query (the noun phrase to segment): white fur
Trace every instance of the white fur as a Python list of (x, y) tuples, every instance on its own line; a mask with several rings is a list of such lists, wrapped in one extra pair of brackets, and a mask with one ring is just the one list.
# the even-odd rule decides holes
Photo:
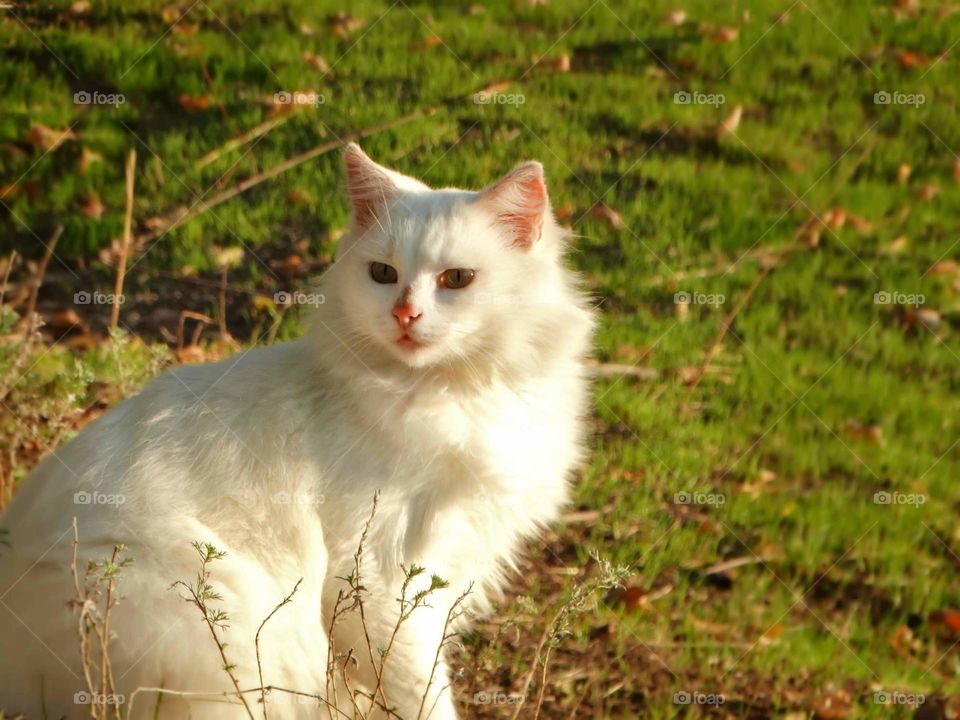
[[(449, 605), (473, 581), (473, 608), (484, 610), (528, 538), (555, 518), (568, 496), (567, 475), (581, 457), (581, 422), (587, 390), (583, 366), (594, 320), (563, 261), (563, 235), (546, 206), (527, 247), (519, 244), (492, 194), (433, 189), (374, 164), (355, 145), (347, 150), (351, 197), (372, 192), (381, 199), (370, 224), (355, 222), (318, 289), (326, 296), (306, 339), (242, 353), (216, 364), (180, 367), (158, 378), (42, 462), (25, 483), (0, 523), (9, 530), (10, 547), (0, 546), (0, 708), (41, 718), (41, 681), (47, 717), (88, 717), (73, 695), (83, 689), (75, 618), (65, 604), (74, 593), (69, 566), (74, 516), (79, 526), (81, 562), (108, 557), (114, 544), (124, 543), (134, 561), (118, 583), (123, 599), (112, 614), (111, 664), (125, 702), (140, 685), (196, 692), (231, 690), (215, 646), (197, 611), (169, 587), (177, 579), (193, 580), (199, 564), (191, 541), (209, 541), (229, 554), (212, 566), (212, 581), (230, 618), (227, 653), (243, 688), (258, 687), (253, 638), (264, 616), (304, 577), (298, 595), (266, 625), (261, 640), (265, 683), (306, 692), (325, 692), (328, 620), (376, 492), (381, 496), (363, 558), (367, 621), (375, 646), (384, 646), (396, 620), (403, 565), (419, 564), (450, 582), (403, 626), (386, 665), (386, 698), (406, 720), (417, 718)], [(160, 707), (163, 718), (243, 718), (236, 702), (165, 697)], [(360, 658), (352, 683), (372, 688), (371, 672), (355, 613), (336, 626), (334, 647)], [(410, 334), (430, 346), (413, 351), (400, 346), (391, 307), (405, 288), (422, 313)], [(425, 707), (441, 720), (456, 718), (443, 662)], [(273, 695), (270, 717), (327, 717), (326, 712)], [(435, 276), (447, 268), (474, 268), (475, 282), (460, 291), (438, 288)], [(400, 272), (398, 285), (378, 285), (367, 275), (370, 261), (389, 262)], [(121, 505), (75, 504), (75, 492), (94, 491), (124, 497)], [(138, 694), (133, 717), (153, 717), (156, 694)], [(502, 189), (509, 176), (496, 185), (516, 216), (523, 199)], [(523, 183), (543, 178), (538, 164), (519, 169)]]

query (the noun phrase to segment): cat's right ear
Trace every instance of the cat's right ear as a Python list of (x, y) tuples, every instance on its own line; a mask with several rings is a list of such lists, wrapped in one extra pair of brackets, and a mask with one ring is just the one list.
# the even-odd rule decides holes
[(348, 196), (351, 206), (351, 227), (354, 233), (358, 234), (363, 232), (378, 221), (378, 216), (397, 193), (398, 188), (391, 176), (391, 172), (371, 160), (356, 143), (348, 143), (344, 151)]

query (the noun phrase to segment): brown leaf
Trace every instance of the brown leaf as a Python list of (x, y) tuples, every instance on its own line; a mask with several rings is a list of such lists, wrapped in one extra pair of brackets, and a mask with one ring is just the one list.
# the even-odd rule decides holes
[(179, 104), (184, 110), (191, 111), (199, 111), (206, 110), (210, 104), (210, 97), (205, 95), (199, 96), (194, 96), (187, 94), (181, 94), (179, 98)]
[(929, 59), (924, 53), (908, 50), (905, 50), (896, 52), (895, 56), (900, 67), (905, 70), (915, 67), (924, 67), (929, 64)]
[(845, 225), (847, 218), (847, 213), (843, 208), (835, 207), (829, 210), (824, 214), (823, 219), (824, 223), (833, 230), (838, 230)]
[(47, 127), (39, 123), (33, 123), (30, 128), (25, 137), (25, 141), (32, 146), (47, 152), (51, 152), (68, 140), (75, 140), (77, 136), (69, 128), (62, 130), (55, 130)]
[(592, 209), (590, 215), (595, 218), (604, 220), (608, 222), (613, 229), (620, 229), (622, 226), (622, 217), (614, 210), (602, 202), (598, 202)]
[(929, 618), (931, 626), (935, 629), (951, 636), (960, 637), (960, 611), (952, 609), (932, 611)]
[(676, 27), (681, 25), (687, 20), (687, 13), (681, 9), (675, 9), (666, 13), (662, 21), (668, 25)]
[(413, 49), (418, 50), (427, 50), (441, 45), (443, 41), (439, 35), (432, 33), (432, 34), (413, 44)]
[(942, 275), (955, 276), (960, 274), (960, 265), (954, 259), (940, 260), (932, 266), (929, 273), (933, 275)]
[(735, 133), (740, 123), (743, 111), (743, 106), (738, 104), (734, 108), (732, 112), (721, 124), (718, 128), (718, 135), (721, 137), (728, 134)]
[(87, 330), (87, 324), (79, 314), (72, 308), (65, 308), (54, 312), (45, 318), (47, 325), (55, 329), (63, 331), (74, 329)]
[(717, 44), (723, 44), (732, 42), (737, 39), (739, 33), (739, 29), (731, 26), (722, 26), (715, 29), (709, 36), (709, 40)]
[(94, 194), (90, 194), (81, 200), (80, 205), (80, 209), (86, 217), (93, 219), (99, 219), (103, 214), (106, 208), (100, 200), (98, 196)]
[(912, 170), (911, 166), (905, 163), (901, 163), (898, 167), (897, 172), (897, 180), (898, 184), (902, 185), (906, 184), (911, 174)]
[(884, 443), (884, 436), (882, 427), (875, 425), (863, 425), (856, 421), (849, 421), (843, 432), (851, 437), (868, 442), (881, 445)]
[(938, 195), (939, 191), (939, 187), (934, 184), (926, 184), (917, 191), (917, 197), (921, 200), (930, 200)]
[(850, 712), (852, 703), (850, 696), (844, 689), (838, 689), (829, 695), (815, 699), (813, 703), (813, 709), (815, 716), (818, 720), (842, 720), (848, 716)]
[(303, 54), (303, 58), (307, 65), (325, 74), (330, 73), (331, 68), (325, 59), (319, 55), (306, 50)]
[(84, 146), (81, 151), (81, 154), (77, 162), (77, 168), (80, 173), (84, 175), (89, 171), (91, 165), (95, 163), (99, 163), (103, 161), (102, 155)]

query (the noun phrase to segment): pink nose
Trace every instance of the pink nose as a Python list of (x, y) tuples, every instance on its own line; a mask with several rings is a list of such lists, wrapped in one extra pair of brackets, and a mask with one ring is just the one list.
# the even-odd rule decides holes
[(400, 327), (405, 331), (423, 314), (418, 311), (408, 302), (402, 302), (397, 303), (393, 308), (392, 313)]

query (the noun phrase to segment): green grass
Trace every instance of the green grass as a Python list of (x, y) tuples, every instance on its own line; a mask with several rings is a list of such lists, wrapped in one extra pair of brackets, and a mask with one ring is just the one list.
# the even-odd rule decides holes
[[(96, 257), (122, 231), (124, 158), (128, 147), (139, 153), (134, 219), (140, 223), (257, 173), (318, 144), (426, 107), (437, 111), (362, 142), (371, 157), (436, 185), (483, 186), (523, 157), (545, 163), (554, 203), (578, 235), (572, 259), (604, 310), (596, 351), (601, 360), (649, 366), (657, 379), (607, 378), (596, 383), (595, 451), (576, 490), (577, 507), (602, 511), (594, 522), (566, 527), (533, 554), (537, 561), (515, 589), (537, 599), (545, 613), (570, 591), (549, 568), (573, 565), (588, 574), (591, 547), (634, 568), (633, 586), (667, 593), (636, 613), (609, 598), (587, 614), (560, 650), (543, 715), (566, 718), (576, 704), (609, 717), (674, 717), (687, 711), (672, 702), (676, 690), (724, 693), (733, 714), (807, 712), (838, 687), (851, 694), (854, 717), (898, 717), (902, 709), (873, 705), (873, 690), (884, 688), (945, 695), (959, 692), (960, 657), (935, 613), (960, 606), (957, 575), (960, 372), (958, 272), (930, 272), (937, 261), (960, 260), (956, 151), (960, 151), (955, 54), (936, 60), (957, 39), (960, 17), (933, 3), (912, 14), (884, 3), (685, 3), (688, 21), (677, 28), (661, 20), (673, 3), (506, 2), (488, 6), (357, 1), (349, 13), (362, 24), (337, 33), (332, 2), (198, 3), (165, 35), (178, 13), (146, 2), (103, 2), (77, 18), (60, 2), (16, 8), (1, 15), (0, 185), (21, 181), (0, 207), (3, 240), (34, 261), (56, 222), (66, 227), (41, 298), (83, 287), (111, 292), (113, 271)], [(346, 219), (338, 157), (334, 152), (288, 171), (137, 250), (129, 293), (157, 292), (171, 306), (215, 314), (217, 293), (198, 291), (189, 278), (216, 278), (216, 248), (243, 247), (244, 260), (231, 271), (231, 319), (258, 338), (271, 319), (250, 293), (269, 294), (294, 282), (274, 262), (291, 254), (328, 259)], [(158, 365), (142, 343), (119, 340), (135, 347), (121, 376), (104, 359), (57, 346), (5, 401), (24, 412), (45, 401), (79, 407), (123, 376), (131, 389)], [(495, 646), (482, 634), (471, 641), (463, 693), (508, 691), (531, 661), (530, 644)], [(327, 100), (202, 169), (195, 161), (268, 118), (274, 92), (313, 89)], [(736, 315), (709, 372), (695, 388), (689, 382), (729, 313), (772, 259), (777, 263)], [(79, 138), (44, 156), (23, 141), (32, 123), (73, 130)], [(928, 328), (909, 307), (874, 304), (879, 291), (922, 294), (937, 326)], [(478, 105), (471, 94), (503, 79), (525, 99), (520, 105)], [(120, 108), (76, 106), (72, 94), (80, 90), (124, 93)], [(848, 215), (809, 244), (803, 226), (836, 208)], [(919, 507), (875, 504), (875, 492), (921, 493), (927, 501)], [(695, 305), (681, 314), (674, 293), (723, 294), (721, 307)], [(682, 105), (672, 101), (677, 90), (723, 94), (724, 105)], [(924, 94), (921, 106), (875, 104), (878, 91)], [(721, 493), (723, 505), (676, 505), (676, 492)], [(83, 215), (78, 202), (93, 193), (107, 206), (99, 221)], [(702, 23), (739, 28), (733, 42), (713, 43)], [(739, 105), (744, 111), (735, 133), (719, 137), (716, 128)], [(746, 562), (718, 579), (702, 570), (732, 557)], [(622, 216), (622, 228), (590, 211), (599, 198)], [(898, 653), (889, 640), (904, 625), (912, 627), (913, 643)], [(85, 175), (76, 170), (82, 147), (103, 156)], [(185, 111), (178, 100), (183, 94), (210, 99), (207, 110)], [(326, 76), (304, 61), (305, 51), (324, 57), (334, 70)], [(68, 392), (62, 368), (91, 367)], [(526, 618), (520, 636), (539, 636), (543, 621)], [(927, 58), (912, 68), (897, 59), (904, 50)], [(473, 705), (467, 713), (496, 716), (505, 709)], [(8, 416), (3, 437), (26, 442)], [(291, 315), (279, 337), (300, 332)], [(900, 164), (912, 166), (907, 182), (896, 181)], [(550, 66), (566, 54), (570, 72)]]

